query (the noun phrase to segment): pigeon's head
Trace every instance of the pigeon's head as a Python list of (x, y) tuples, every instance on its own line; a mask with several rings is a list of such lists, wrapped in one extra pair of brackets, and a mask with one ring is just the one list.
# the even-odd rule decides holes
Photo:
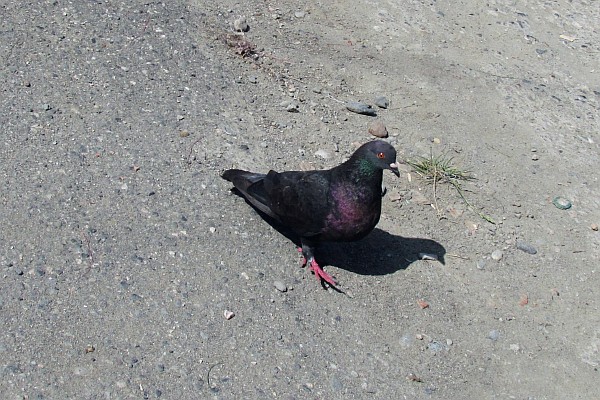
[(375, 140), (362, 145), (356, 152), (367, 159), (369, 163), (379, 169), (383, 170), (387, 169), (392, 171), (397, 176), (399, 176), (398, 165), (396, 161), (396, 151), (393, 146), (386, 142), (381, 140)]

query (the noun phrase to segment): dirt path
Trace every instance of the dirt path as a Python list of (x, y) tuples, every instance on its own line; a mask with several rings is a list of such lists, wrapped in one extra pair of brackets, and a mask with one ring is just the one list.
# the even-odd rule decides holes
[[(594, 2), (420, 2), (394, 1), (297, 3), (289, 2), (178, 2), (174, 3), (8, 2), (0, 7), (1, 122), (4, 129), (1, 142), (0, 317), (0, 391), (6, 399), (121, 398), (288, 398), (589, 399), (599, 396), (600, 328), (598, 260), (600, 213), (598, 174), (600, 11)], [(367, 129), (375, 121), (384, 122), (402, 159), (443, 155), (477, 179), (461, 184), (470, 208), (451, 185), (439, 182), (435, 188), (406, 165), (399, 179), (388, 173), (383, 180), (388, 189), (378, 229), (359, 243), (323, 247), (326, 269), (341, 282), (347, 295), (324, 289), (301, 267), (294, 245), (265, 222), (218, 176), (226, 168), (237, 167), (255, 170), (328, 168), (341, 162), (360, 144), (371, 139)], [(370, 103), (384, 95), (391, 103), (374, 117), (350, 113), (344, 106), (349, 100)], [(234, 20), (245, 17), (249, 31), (234, 33)], [(569, 200), (572, 207), (562, 211), (552, 203), (557, 196)], [(421, 260), (418, 253), (433, 253), (445, 263)]]

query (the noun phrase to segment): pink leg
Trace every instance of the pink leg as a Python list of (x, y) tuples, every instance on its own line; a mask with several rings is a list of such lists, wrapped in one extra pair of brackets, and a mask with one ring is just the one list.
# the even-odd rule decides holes
[[(318, 264), (314, 258), (310, 258), (309, 263), (303, 255), (301, 266), (302, 264), (302, 268), (308, 264), (310, 265), (309, 269), (313, 272), (315, 276), (319, 281), (323, 280), (333, 287), (337, 287), (337, 284), (333, 277), (324, 271)], [(298, 252), (302, 253), (302, 249), (298, 248)]]
[(319, 281), (324, 280), (333, 287), (337, 286), (337, 284), (331, 275), (330, 275), (323, 270), (317, 263), (313, 258), (310, 263), (310, 269), (315, 275)]

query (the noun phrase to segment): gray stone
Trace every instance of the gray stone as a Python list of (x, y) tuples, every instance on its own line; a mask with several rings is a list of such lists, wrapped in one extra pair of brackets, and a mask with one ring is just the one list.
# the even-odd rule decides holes
[(378, 97), (374, 100), (375, 105), (381, 108), (386, 109), (389, 107), (389, 101), (386, 97), (382, 96)]
[(277, 280), (273, 283), (276, 289), (281, 292), (287, 292), (288, 289), (285, 283), (284, 283), (281, 281)]

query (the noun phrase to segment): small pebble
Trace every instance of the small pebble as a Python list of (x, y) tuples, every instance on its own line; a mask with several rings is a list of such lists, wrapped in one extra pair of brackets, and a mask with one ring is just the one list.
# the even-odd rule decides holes
[(592, 223), (590, 226), (590, 228), (594, 231), (598, 231), (599, 229), (598, 224)]
[(493, 260), (498, 261), (503, 258), (503, 252), (500, 250), (496, 250), (492, 252), (491, 257)]
[(484, 259), (480, 259), (477, 263), (476, 265), (478, 270), (484, 270), (486, 265), (486, 260)]
[(381, 108), (386, 109), (389, 107), (389, 102), (387, 98), (383, 96), (379, 96), (381, 97), (377, 97), (374, 101), (375, 105), (376, 105)]
[(537, 154), (533, 154), (531, 158), (534, 162), (535, 161), (539, 160), (539, 156)]
[(521, 296), (518, 304), (522, 307), (523, 307), (528, 304), (529, 304), (529, 299), (527, 294), (522, 294)]
[(249, 26), (247, 23), (245, 18), (244, 17), (240, 17), (234, 21), (234, 29), (239, 32), (246, 32), (249, 30)]
[(303, 11), (296, 11), (294, 15), (295, 15), (296, 18), (304, 18), (306, 13)]
[(314, 153), (315, 155), (316, 156), (323, 159), (329, 159), (330, 157), (330, 153), (325, 150), (321, 149)]
[(378, 121), (377, 121), (372, 124), (371, 125), (368, 129), (369, 134), (370, 134), (376, 137), (383, 138), (387, 138), (389, 135), (386, 127), (382, 122)]
[(253, 84), (257, 84), (258, 82), (258, 78), (255, 76), (250, 76), (248, 79), (249, 82)]
[(488, 337), (490, 339), (493, 341), (497, 341), (498, 340), (500, 336), (500, 332), (497, 330), (493, 330), (489, 332)]
[(273, 283), (276, 289), (281, 292), (287, 292), (288, 289), (286, 285), (281, 281), (277, 280)]
[(417, 300), (417, 303), (420, 308), (423, 309), (429, 308), (429, 303), (422, 299), (418, 299), (420, 300)]
[(418, 299), (420, 300), (417, 300), (417, 303), (422, 310), (426, 308), (429, 308), (429, 303), (422, 299)]
[(537, 251), (534, 247), (527, 243), (519, 240), (517, 240), (516, 243), (516, 247), (520, 250), (533, 255), (537, 253)]
[(434, 340), (427, 345), (427, 348), (432, 352), (438, 352), (444, 349), (444, 346), (439, 342)]
[(299, 106), (295, 103), (291, 103), (287, 105), (286, 110), (288, 112), (295, 113), (299, 113)]
[(235, 313), (231, 311), (227, 310), (224, 311), (224, 316), (226, 320), (231, 320), (235, 315)]
[(414, 338), (411, 334), (407, 333), (400, 338), (400, 343), (403, 347), (407, 348), (411, 346), (414, 340)]
[(571, 208), (572, 204), (568, 199), (558, 196), (552, 200), (552, 202), (558, 209), (565, 210)]
[(376, 113), (374, 109), (369, 105), (363, 103), (357, 102), (347, 102), (346, 107), (349, 111), (364, 115), (372, 116), (376, 116)]

